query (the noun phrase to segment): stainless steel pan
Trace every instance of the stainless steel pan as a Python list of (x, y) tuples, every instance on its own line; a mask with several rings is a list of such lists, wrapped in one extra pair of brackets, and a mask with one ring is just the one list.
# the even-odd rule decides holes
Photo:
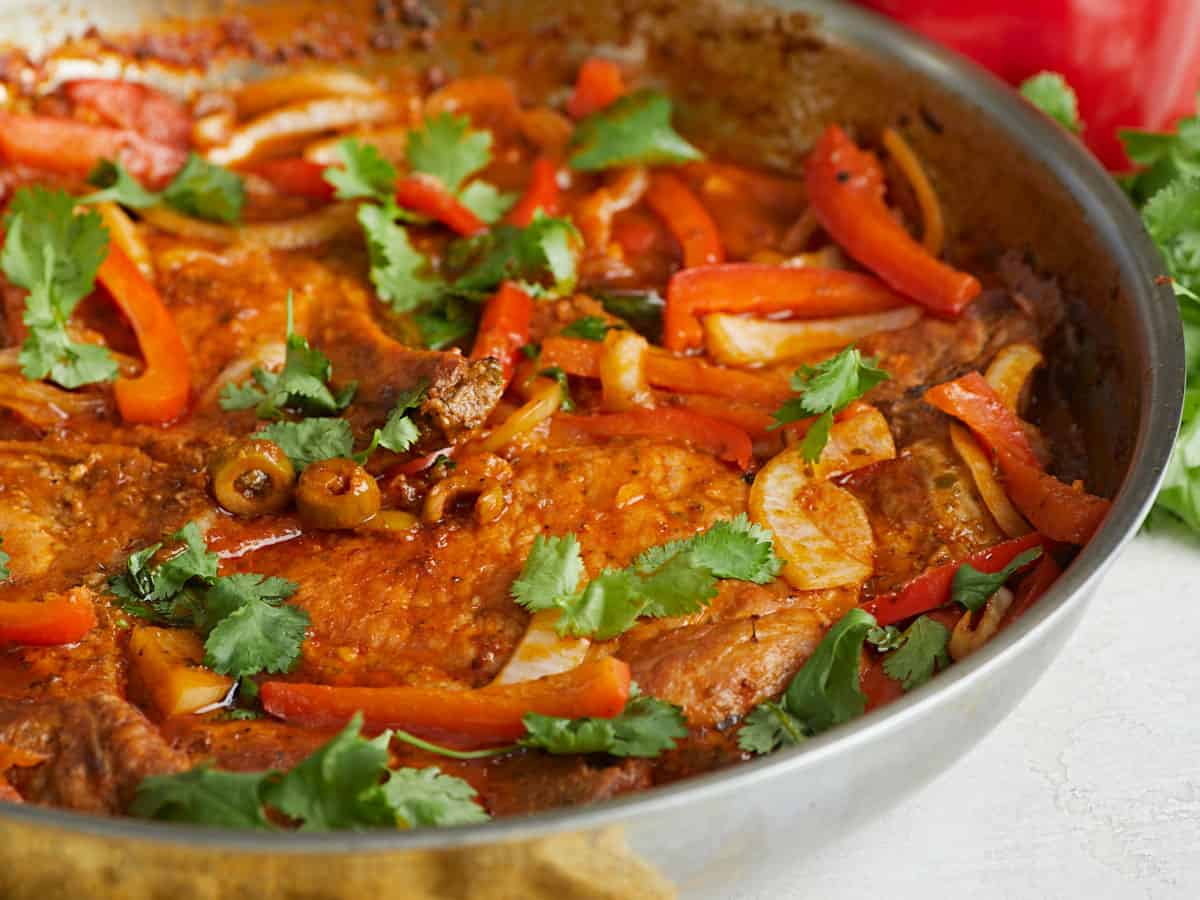
[[(978, 653), (887, 708), (791, 750), (720, 772), (614, 801), (464, 829), (332, 835), (251, 835), (91, 817), (56, 810), (0, 804), (0, 896), (11, 898), (94, 897), (400, 898), (604, 897), (729, 896), (735, 887), (769, 889), (815, 847), (852, 829), (950, 766), (1005, 716), (1040, 675), (1074, 629), (1101, 575), (1140, 523), (1154, 496), (1175, 435), (1183, 390), (1183, 342), (1171, 291), (1154, 283), (1163, 266), (1131, 206), (1082, 147), (991, 77), (962, 60), (851, 6), (818, 0), (733, 7), (719, 2), (598, 3), (533, 1), (480, 3), (475, 26), (484, 34), (535, 29), (546, 47), (544, 64), (565, 74), (592, 43), (643, 47), (649, 68), (681, 98), (684, 123), (705, 130), (725, 153), (794, 166), (827, 121), (846, 121), (869, 130), (902, 121), (933, 171), (959, 245), (982, 259), (1004, 246), (1028, 252), (1038, 267), (1057, 276), (1072, 299), (1072, 350), (1061, 349), (1052, 361), (1055, 382), (1082, 420), (1092, 458), (1093, 480), (1117, 498), (1104, 526), (1037, 608)], [(213, 3), (136, 1), (117, 4), (0, 2), (0, 38), (37, 50), (91, 24), (125, 30), (173, 14), (212, 13)], [(492, 43), (488, 51), (446, 47), (456, 69), (489, 69), (504, 57)], [(345, 14), (350, 3), (324, 6), (327, 15)]]

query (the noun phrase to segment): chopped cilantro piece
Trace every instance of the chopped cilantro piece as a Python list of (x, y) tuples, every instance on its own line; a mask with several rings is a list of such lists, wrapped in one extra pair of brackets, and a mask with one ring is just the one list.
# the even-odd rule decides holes
[(221, 390), (220, 403), (223, 410), (234, 410), (255, 407), (258, 417), (264, 419), (279, 418), (285, 409), (308, 415), (334, 414), (349, 405), (356, 391), (357, 383), (351, 382), (335, 395), (328, 385), (333, 372), (330, 361), (324, 354), (311, 348), (306, 338), (295, 333), (293, 327), (293, 296), (290, 290), (287, 297), (287, 328), (285, 361), (282, 371), (276, 375), (256, 366), (252, 373), (253, 383), (228, 384)]
[(561, 333), (565, 337), (579, 338), (592, 341), (603, 341), (608, 331), (614, 327), (601, 317), (589, 315), (577, 319), (564, 328)]
[(944, 625), (927, 616), (920, 616), (904, 631), (899, 646), (888, 653), (883, 662), (883, 670), (887, 676), (901, 683), (905, 691), (911, 690), (928, 681), (937, 669), (943, 668), (951, 662), (947, 650), (950, 632)]
[(162, 198), (169, 205), (186, 214), (213, 221), (231, 223), (239, 220), (245, 199), (245, 191), (242, 179), (231, 171), (208, 161), (196, 153), (191, 153), (185, 165), (163, 191)]
[[(11, 559), (9, 554), (0, 549), (0, 581), (9, 579), (11, 575), (8, 565)], [(0, 536), (0, 547), (3, 543), (3, 540)]]
[[(224, 616), (209, 633), (205, 643), (205, 664), (217, 672), (234, 677), (263, 672), (277, 673), (289, 671), (299, 658), (300, 650), (309, 622), (307, 614), (302, 610), (275, 602), (259, 594), (249, 593), (235, 610)], [(220, 580), (209, 596), (222, 585)]]
[(422, 343), (431, 349), (442, 349), (464, 339), (474, 331), (478, 314), (478, 305), (460, 298), (454, 297), (440, 297), (430, 301), (411, 315), (420, 333)]
[(429, 260), (412, 246), (405, 228), (397, 224), (385, 208), (365, 203), (358, 211), (358, 218), (366, 236), (370, 261), (370, 277), (380, 297), (396, 312), (412, 312), (424, 303), (438, 298), (445, 290), (445, 284), (431, 272)]
[(88, 183), (101, 189), (78, 199), (80, 204), (91, 204), (107, 201), (111, 201), (130, 208), (141, 209), (156, 205), (161, 201), (160, 195), (145, 188), (118, 162), (105, 159), (99, 162), (88, 177)]
[(353, 454), (353, 433), (348, 421), (338, 418), (309, 418), (294, 422), (278, 422), (269, 424), (251, 437), (271, 441), (278, 445), (291, 460), (297, 470), (301, 471), (312, 463), (331, 458), (342, 457), (350, 458)]
[(642, 90), (627, 95), (581, 121), (576, 128), (571, 147), (570, 166), (580, 171), (594, 171), (630, 165), (670, 165), (703, 159), (703, 154), (679, 135), (671, 125), (673, 107), (670, 99), (664, 94), (649, 90)]
[(995, 573), (980, 572), (968, 563), (963, 563), (955, 573), (951, 587), (951, 599), (972, 612), (980, 611), (992, 596), (1019, 570), (1040, 557), (1042, 553), (1042, 547), (1034, 547), (1020, 554), (1001, 570)]
[(323, 179), (335, 188), (335, 196), (340, 199), (371, 199), (387, 206), (393, 202), (397, 173), (393, 165), (381, 156), (373, 145), (361, 143), (351, 137), (338, 143), (337, 149), (343, 165), (329, 167), (324, 170)]
[(465, 186), (459, 194), (459, 201), (485, 223), (490, 224), (498, 222), (516, 202), (517, 194), (501, 192), (488, 182), (477, 180)]
[(886, 626), (873, 628), (866, 634), (866, 641), (876, 647), (879, 651), (884, 652), (896, 649), (903, 644), (904, 639), (901, 630), (892, 624)]
[(108, 234), (96, 212), (75, 213), (76, 200), (65, 192), (36, 186), (19, 188), (11, 202), (0, 266), (11, 283), (28, 290), (22, 322), (30, 329), (19, 355), (23, 375), (32, 380), (47, 378), (68, 389), (117, 377), (117, 365), (105, 347), (72, 341), (65, 327), (78, 302), (93, 290), (96, 273), (107, 252)]
[(477, 236), (456, 241), (451, 247), (447, 262), (453, 271), (460, 273), (453, 283), (453, 291), (480, 298), (495, 291), (504, 280), (520, 281), (534, 293), (566, 294), (573, 290), (577, 279), (577, 261), (580, 235), (569, 219), (548, 217), (539, 211), (527, 227), (500, 224)]
[(424, 382), (412, 390), (403, 392), (398, 398), (382, 429), (377, 429), (371, 444), (381, 446), (388, 450), (398, 453), (404, 452), (411, 448), (420, 436), (420, 431), (409, 414), (419, 407), (424, 396), (428, 384)]
[(361, 737), (362, 715), (357, 713), (343, 730), (286, 774), (272, 770), (250, 773), (225, 772), (204, 764), (183, 773), (146, 777), (139, 785), (130, 812), (134, 816), (218, 827), (269, 830), (278, 828), (266, 814), (268, 808), (281, 813), (307, 831), (385, 827), (451, 826), (487, 821), (487, 814), (476, 802), (476, 792), (464, 781), (433, 768), (388, 770), (388, 749), (391, 733), (386, 731), (371, 740)]
[(676, 541), (647, 550), (627, 569), (605, 571), (580, 590), (576, 589), (583, 569), (575, 536), (538, 538), (513, 589), (514, 600), (532, 611), (558, 607), (560, 615), (557, 627), (560, 632), (609, 639), (629, 629), (640, 616), (674, 616), (696, 611), (715, 595), (717, 578), (726, 578), (764, 583), (776, 576), (782, 563), (774, 555), (770, 536), (741, 516), (729, 522), (717, 522), (707, 531), (686, 540)]
[(867, 702), (859, 687), (859, 658), (866, 635), (878, 625), (873, 616), (861, 609), (853, 608), (830, 629), (812, 655), (792, 680), (778, 703), (773, 703), (762, 712), (762, 704), (746, 717), (743, 727), (750, 729), (743, 742), (740, 734), (739, 741), (743, 749), (757, 753), (770, 752), (781, 745), (798, 742), (796, 732), (801, 729), (804, 736), (813, 736), (862, 714)]
[(566, 372), (559, 366), (552, 366), (538, 371), (539, 375), (554, 379), (560, 386), (562, 394), (560, 409), (566, 412), (573, 412), (577, 408), (570, 392), (569, 379)]
[(865, 357), (852, 345), (814, 367), (802, 366), (791, 377), (791, 388), (800, 395), (788, 401), (774, 413), (775, 423), (772, 428), (813, 416), (819, 417), (811, 424), (800, 451), (808, 462), (817, 462), (827, 443), (835, 414), (882, 382), (890, 378), (886, 371), (876, 368), (874, 358)]
[(612, 719), (590, 718), (571, 719), (528, 713), (523, 718), (528, 734), (519, 741), (522, 746), (541, 749), (553, 754), (606, 753), (613, 756), (652, 758), (675, 747), (675, 740), (688, 736), (686, 721), (679, 707), (642, 693), (633, 684), (630, 695), (622, 712)]
[(457, 194), (464, 181), (485, 167), (490, 160), (492, 139), (491, 132), (471, 129), (468, 118), (446, 113), (433, 117), (427, 117), (421, 127), (410, 133), (406, 150), (407, 161), (414, 171), (430, 175), (438, 179), (449, 192)]
[(1077, 96), (1072, 88), (1060, 74), (1051, 72), (1041, 72), (1023, 81), (1020, 87), (1020, 92), (1028, 101), (1068, 130), (1077, 134), (1083, 127), (1079, 117)]
[(609, 293), (597, 294), (596, 298), (601, 302), (607, 312), (624, 320), (632, 328), (653, 343), (661, 343), (663, 312), (666, 306), (663, 299), (656, 291), (614, 291)]

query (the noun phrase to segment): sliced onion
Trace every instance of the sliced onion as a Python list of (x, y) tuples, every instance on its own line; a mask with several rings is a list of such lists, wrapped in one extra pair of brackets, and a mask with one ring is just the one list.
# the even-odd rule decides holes
[(0, 374), (0, 408), (8, 409), (27, 422), (42, 431), (47, 431), (74, 416), (102, 413), (105, 407), (104, 400), (99, 396), (83, 393), (75, 393), (62, 390), (43, 382), (31, 381), (18, 374)]
[(311, 68), (254, 81), (235, 91), (234, 98), (239, 114), (244, 117), (255, 116), (273, 108), (319, 98), (356, 97), (379, 97), (382, 93), (380, 88), (362, 76), (344, 69), (326, 68)]
[(285, 363), (286, 351), (284, 343), (276, 341), (260, 343), (247, 354), (232, 361), (220, 372), (200, 397), (197, 407), (203, 409), (217, 403), (221, 390), (228, 384), (239, 384), (251, 376), (254, 369), (275, 370), (281, 368)]
[(382, 157), (393, 163), (400, 163), (405, 160), (408, 138), (411, 129), (407, 126), (391, 127), (339, 135), (315, 141), (304, 148), (303, 157), (308, 161), (326, 166), (336, 165), (343, 162), (338, 147), (344, 139), (351, 138), (362, 144), (373, 146)]
[(481, 442), (482, 448), (490, 452), (495, 452), (503, 448), (517, 437), (530, 431), (542, 422), (552, 417), (561, 407), (563, 396), (561, 387), (557, 382), (543, 380), (544, 384), (534, 392), (530, 400), (513, 413)]
[(599, 369), (603, 404), (606, 409), (621, 412), (654, 406), (654, 396), (646, 377), (646, 365), (649, 349), (648, 341), (636, 332), (613, 329), (606, 334)]
[(222, 244), (244, 243), (261, 245), (276, 250), (292, 250), (319, 245), (346, 234), (352, 234), (358, 231), (355, 203), (336, 203), (296, 218), (272, 222), (257, 223), (235, 227), (206, 222), (186, 216), (162, 207), (152, 207), (142, 211), (142, 217), (157, 228), (180, 237)]
[(810, 464), (794, 449), (786, 449), (769, 461), (757, 475), (750, 492), (749, 510), (752, 520), (773, 532), (777, 552), (785, 562), (782, 577), (797, 590), (812, 590), (861, 584), (873, 573), (874, 539), (867, 513), (858, 499), (848, 491), (829, 482), (828, 478), (895, 456), (895, 447), (885, 417), (873, 407), (865, 407), (861, 412), (833, 425), (828, 442), (819, 462)]
[(910, 327), (921, 318), (922, 310), (914, 305), (880, 313), (836, 318), (782, 321), (715, 313), (703, 319), (708, 352), (717, 362), (728, 365), (761, 365), (807, 356), (818, 352), (840, 348), (868, 335)]
[(985, 378), (1008, 408), (1019, 412), (1018, 407), (1024, 388), (1033, 372), (1043, 361), (1043, 357), (1036, 347), (1026, 343), (1020, 343), (1006, 346), (997, 353), (985, 374)]
[(247, 162), (293, 146), (304, 138), (325, 132), (396, 120), (404, 117), (407, 106), (401, 99), (388, 96), (346, 96), (311, 99), (277, 109), (253, 120), (235, 130), (227, 143), (210, 149), (207, 154), (209, 160), (222, 166)]
[(524, 635), (513, 654), (492, 683), (497, 684), (509, 684), (526, 681), (567, 671), (574, 668), (583, 662), (591, 645), (587, 638), (572, 638), (560, 636), (555, 628), (560, 614), (558, 610), (540, 610), (531, 617)]
[(947, 649), (953, 660), (959, 661), (979, 649), (997, 633), (1004, 617), (1013, 603), (1014, 596), (1008, 588), (1001, 587), (988, 601), (982, 613), (978, 615), (978, 624), (972, 624), (977, 614), (968, 612), (959, 619), (950, 637)]
[(611, 241), (612, 222), (615, 215), (636, 205), (641, 199), (649, 185), (649, 177), (644, 167), (633, 166), (619, 170), (609, 178), (605, 185), (587, 196), (579, 204), (574, 217), (585, 244), (591, 254), (601, 256), (608, 254)]

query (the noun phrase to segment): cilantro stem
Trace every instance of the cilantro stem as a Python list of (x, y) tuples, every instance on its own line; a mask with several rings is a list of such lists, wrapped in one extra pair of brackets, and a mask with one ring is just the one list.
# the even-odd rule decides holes
[(490, 748), (471, 751), (459, 751), (423, 740), (412, 734), (399, 729), (393, 729), (392, 736), (417, 748), (455, 759), (467, 760), (485, 758), (502, 755), (520, 749), (520, 744), (515, 743), (495, 748)]
[(777, 721), (779, 727), (789, 735), (794, 744), (801, 744), (808, 738), (808, 734), (798, 725), (798, 721), (791, 715), (778, 703), (768, 701), (765, 705)]

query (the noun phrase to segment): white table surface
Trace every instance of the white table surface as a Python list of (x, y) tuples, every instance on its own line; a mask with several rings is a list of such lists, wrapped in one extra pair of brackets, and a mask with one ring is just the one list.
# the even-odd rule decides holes
[(1200, 542), (1161, 532), (1138, 535), (1107, 575), (1081, 625), (1061, 655), (1016, 711), (945, 775), (868, 826), (797, 865), (792, 882), (769, 894), (736, 899), (817, 898), (828, 900), (924, 900), (941, 897), (987, 900), (1048, 900), (1052, 898), (1200, 898)]

